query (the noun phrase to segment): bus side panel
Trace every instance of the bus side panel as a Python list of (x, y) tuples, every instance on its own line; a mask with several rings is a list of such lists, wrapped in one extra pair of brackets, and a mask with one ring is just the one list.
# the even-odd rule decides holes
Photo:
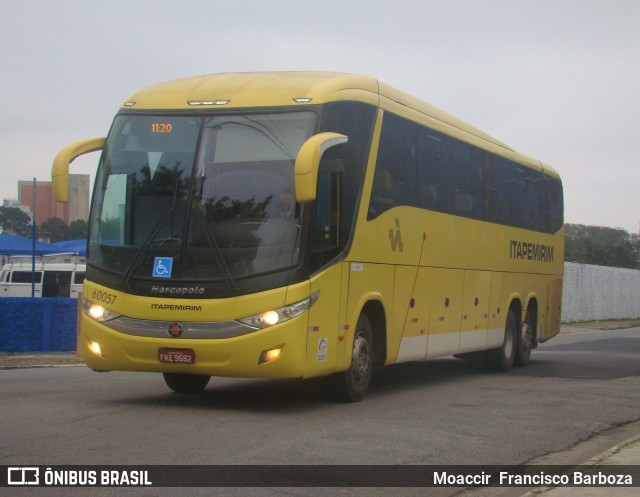
[(499, 347), (502, 343), (504, 339), (505, 317), (504, 313), (501, 309), (503, 300), (502, 295), (502, 281), (503, 273), (495, 272), (491, 276), (491, 283), (488, 328), (487, 339), (487, 349), (491, 349)]
[[(526, 289), (525, 302), (523, 302), (523, 320), (527, 311), (535, 314), (534, 318), (537, 324), (535, 332), (537, 337), (541, 336), (545, 329), (546, 303), (547, 296), (546, 287), (550, 276), (537, 274), (527, 274), (525, 277), (525, 287)], [(533, 303), (534, 299), (537, 301), (537, 312)]]
[(343, 261), (340, 265), (341, 274), (340, 301), (339, 306), (336, 310), (338, 313), (338, 341), (336, 345), (336, 352), (335, 371), (342, 371), (348, 367), (351, 356), (351, 350), (346, 347), (347, 335), (349, 332), (347, 323), (348, 321), (347, 313), (350, 275), (350, 263)]
[[(376, 300), (381, 303), (386, 315), (386, 323), (370, 323), (375, 327), (383, 327), (386, 331), (386, 351), (394, 351), (398, 349), (400, 338), (400, 330), (392, 330), (390, 320), (392, 308), (394, 281), (394, 265), (375, 264), (350, 262), (349, 285), (347, 304), (347, 329), (345, 341), (345, 352), (342, 359), (342, 363), (337, 366), (338, 371), (347, 369), (350, 365), (354, 334), (359, 316), (367, 302)], [(390, 363), (387, 356), (386, 364)]]
[(561, 307), (563, 280), (557, 277), (547, 284), (546, 290), (547, 302), (544, 328), (539, 338), (539, 342), (543, 342), (558, 334), (560, 330), (561, 314)]
[[(521, 273), (503, 273), (502, 277), (501, 294), (500, 316), (502, 316), (502, 322), (501, 326), (504, 330), (508, 312), (511, 304), (514, 300), (518, 300), (521, 302), (523, 310), (526, 304), (523, 300), (523, 296), (525, 280), (525, 275)], [(516, 319), (520, 319), (521, 315), (515, 315)]]
[(309, 319), (307, 331), (307, 344), (305, 377), (312, 377), (333, 372), (336, 368), (340, 317), (339, 313), (341, 297), (342, 264), (335, 264), (311, 279), (311, 295), (320, 289), (319, 297), (309, 310)]
[(464, 283), (464, 271), (456, 269), (433, 268), (433, 278), (431, 308), (429, 323), (429, 340), (428, 357), (434, 357), (450, 355), (458, 353), (460, 349), (460, 333), (462, 306), (462, 299)]
[(474, 271), (466, 270), (464, 278), (464, 288), (461, 327), (460, 352), (466, 352), (482, 350), (486, 347), (487, 337), (488, 315), (490, 301), (491, 281), (491, 273), (487, 271)]
[(389, 350), (388, 356), (389, 362), (402, 362), (425, 359), (427, 354), (430, 301), (430, 286), (432, 278), (432, 268), (418, 268), (411, 266), (396, 266), (393, 312), (394, 316), (392, 327), (402, 336), (397, 349)]

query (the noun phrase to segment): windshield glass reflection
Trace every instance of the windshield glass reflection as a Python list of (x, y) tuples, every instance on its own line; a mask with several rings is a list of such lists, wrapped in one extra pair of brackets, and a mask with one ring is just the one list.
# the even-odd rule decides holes
[(90, 261), (100, 267), (121, 273), (123, 284), (136, 277), (154, 278), (153, 263), (159, 257), (171, 259), (172, 273), (161, 277), (190, 279), (224, 279), (230, 287), (236, 285), (234, 278), (292, 267), (299, 262), (300, 225), (301, 207), (295, 203), (293, 164), (300, 146), (313, 133), (315, 113), (310, 112), (287, 113), (199, 118), (192, 117), (120, 116), (115, 120), (98, 176), (90, 238)]

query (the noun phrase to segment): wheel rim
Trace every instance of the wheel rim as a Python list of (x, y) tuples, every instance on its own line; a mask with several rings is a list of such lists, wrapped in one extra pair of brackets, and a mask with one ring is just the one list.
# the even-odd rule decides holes
[(510, 325), (506, 331), (503, 348), (505, 357), (509, 357), (513, 354), (514, 348), (514, 331)]
[(524, 351), (532, 349), (533, 336), (531, 328), (527, 323), (524, 323), (522, 327), (521, 336), (521, 340), (523, 347)]
[(351, 370), (353, 379), (356, 384), (362, 384), (367, 382), (372, 368), (372, 361), (370, 344), (362, 332), (358, 332), (354, 340)]

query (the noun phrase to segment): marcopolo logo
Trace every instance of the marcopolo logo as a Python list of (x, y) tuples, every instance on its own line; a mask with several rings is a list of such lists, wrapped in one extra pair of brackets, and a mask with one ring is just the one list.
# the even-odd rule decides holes
[(205, 291), (205, 287), (193, 286), (184, 286), (180, 287), (168, 286), (153, 285), (151, 288), (151, 294), (168, 295), (202, 295)]

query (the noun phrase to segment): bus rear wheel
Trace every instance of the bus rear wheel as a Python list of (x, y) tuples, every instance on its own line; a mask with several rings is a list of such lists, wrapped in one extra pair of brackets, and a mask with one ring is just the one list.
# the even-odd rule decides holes
[(514, 362), (514, 366), (526, 366), (530, 361), (531, 352), (535, 345), (535, 322), (531, 316), (530, 311), (527, 311), (525, 320), (517, 336), (516, 352)]
[(369, 319), (366, 314), (361, 314), (358, 320), (354, 337), (350, 368), (344, 372), (333, 376), (333, 383), (338, 399), (347, 402), (358, 402), (364, 398), (368, 390), (372, 377), (374, 357), (374, 352), (373, 333)]
[(514, 363), (516, 352), (516, 347), (518, 342), (517, 333), (517, 324), (515, 316), (512, 310), (509, 310), (506, 321), (505, 328), (504, 338), (502, 346), (493, 350), (487, 351), (487, 366), (491, 371), (502, 372), (506, 372), (510, 370)]
[(210, 376), (191, 374), (163, 373), (164, 380), (168, 387), (175, 392), (180, 393), (197, 393), (202, 392), (207, 385), (210, 379)]

